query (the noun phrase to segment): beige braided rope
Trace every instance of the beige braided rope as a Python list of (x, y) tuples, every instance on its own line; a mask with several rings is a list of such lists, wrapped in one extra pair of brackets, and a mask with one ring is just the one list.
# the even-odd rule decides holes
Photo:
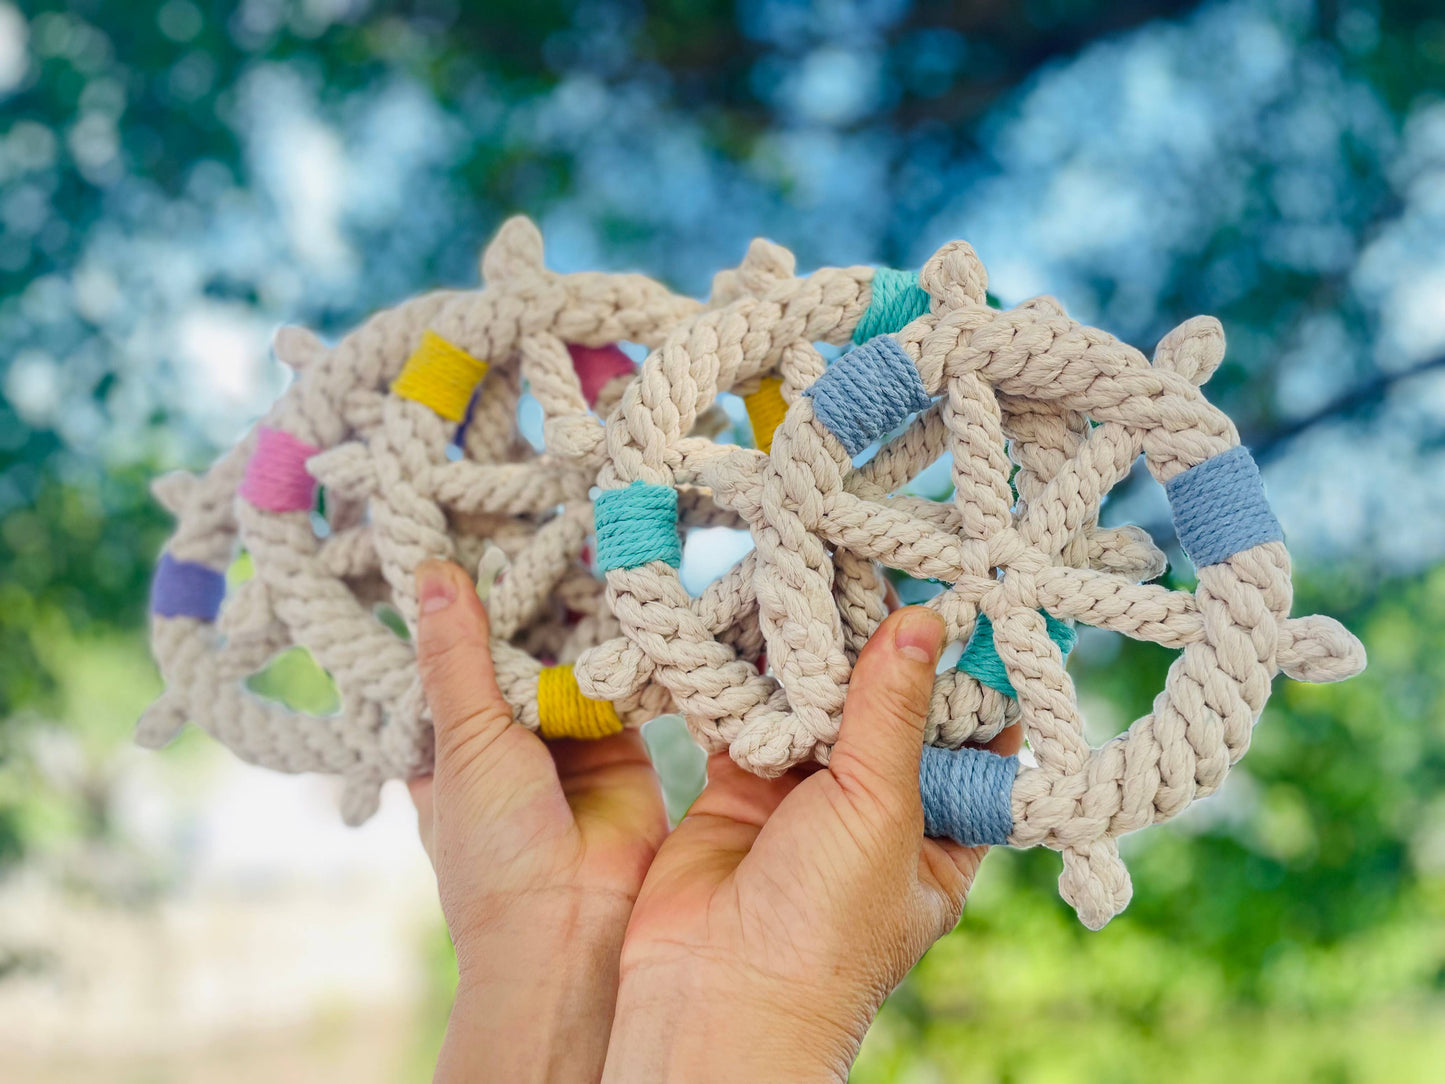
[[(701, 741), (760, 773), (775, 774), (806, 758), (825, 759), (838, 725), (853, 653), (881, 617), (872, 562), (954, 585), (930, 603), (945, 618), (951, 639), (967, 639), (980, 612), (988, 616), (1036, 765), (1020, 770), (1011, 794), (1012, 844), (1052, 846), (1064, 852), (1063, 894), (1096, 929), (1125, 906), (1131, 889), (1114, 841), (1118, 835), (1176, 815), (1192, 798), (1213, 792), (1244, 751), (1277, 669), (1308, 680), (1336, 680), (1361, 669), (1364, 650), (1344, 628), (1324, 616), (1289, 620), (1289, 562), (1279, 542), (1263, 543), (1203, 568), (1194, 594), (1138, 584), (1162, 570), (1162, 557), (1141, 531), (1097, 527), (1099, 501), (1141, 454), (1161, 483), (1238, 445), (1236, 430), (1196, 388), (1222, 356), (1222, 334), (1213, 320), (1190, 321), (1163, 341), (1154, 365), (1107, 333), (1073, 323), (1050, 298), (1000, 313), (985, 305), (985, 271), (969, 246), (955, 242), (930, 259), (920, 276), (934, 310), (899, 330), (897, 340), (935, 403), (860, 470), (807, 397), (795, 397), (768, 453), (691, 454), (680, 435), (720, 391), (808, 355), (809, 343), (845, 341), (870, 302), (867, 270), (824, 270), (802, 279), (779, 276), (767, 289), (685, 322), (648, 360), (608, 425), (609, 460), (598, 480), (605, 487), (703, 482), (750, 523), (756, 559), (727, 578), (752, 580), (771, 673), (763, 673), (709, 633), (671, 568), (661, 561), (608, 571), (608, 599), (628, 639), (585, 652), (577, 668), (585, 691), (622, 696), (654, 678), (665, 683)], [(1073, 687), (1039, 611), (1183, 648), (1153, 712), (1097, 751), (1087, 745)], [(989, 736), (1013, 717), (1010, 705), (963, 674), (947, 673), (935, 691), (929, 738), (946, 745)], [(944, 450), (952, 456), (955, 497), (948, 508), (887, 494)], [(1018, 501), (1009, 487), (1009, 450), (1018, 466)]]
[[(141, 740), (159, 744), (189, 718), (257, 764), (345, 776), (347, 820), (368, 816), (381, 781), (428, 769), (431, 737), (411, 647), (372, 613), (381, 601), (414, 627), (413, 569), (425, 558), (449, 556), (483, 578), (502, 570), (489, 598), (498, 678), (520, 724), (546, 732), (537, 697), (545, 660), (572, 664), (580, 692), (634, 725), (667, 710), (682, 711), (699, 742), (764, 775), (829, 755), (856, 654), (886, 614), (884, 568), (949, 585), (931, 601), (955, 641), (990, 633), (1006, 682), (951, 668), (936, 680), (926, 729), (929, 744), (953, 751), (1021, 722), (1035, 763), (1019, 768), (1002, 800), (1009, 844), (1051, 846), (1063, 852), (1062, 893), (1095, 928), (1125, 906), (1130, 890), (1115, 838), (1176, 814), (1195, 797), (1212, 793), (1244, 751), (1277, 669), (1307, 681), (1339, 680), (1364, 665), (1360, 644), (1329, 617), (1290, 618), (1289, 561), (1279, 541), (1254, 543), (1202, 567), (1194, 593), (1152, 586), (1165, 558), (1140, 528), (1099, 526), (1099, 503), (1141, 456), (1161, 484), (1230, 452), (1239, 437), (1198, 390), (1223, 357), (1223, 331), (1211, 317), (1187, 321), (1161, 342), (1152, 362), (1106, 333), (1077, 324), (1049, 297), (1001, 313), (987, 306), (985, 269), (966, 243), (947, 244), (924, 265), (909, 322), (845, 358), (853, 370), (885, 348), (922, 397), (859, 467), (840, 434), (850, 423), (817, 396), (831, 371), (816, 343), (844, 344), (897, 300), (896, 287), (863, 266), (796, 276), (789, 252), (758, 240), (738, 268), (719, 273), (707, 305), (677, 297), (640, 275), (554, 274), (543, 268), (540, 235), (524, 220), (511, 221), (484, 254), (484, 290), (427, 295), (377, 316), (330, 349), (303, 332), (286, 332), (276, 349), (300, 374), (262, 423), (319, 450), (304, 465), (326, 492), (330, 533), (320, 538), (303, 509), (270, 510), (234, 496), (258, 444), (255, 433), (198, 479), (172, 475), (157, 491), (180, 520), (170, 557), (223, 571), (240, 543), (251, 555), (256, 577), (227, 594), (217, 624), (184, 615), (153, 618), (154, 648), (170, 689), (142, 722)], [(589, 564), (593, 487), (672, 496), (680, 527), (745, 526), (756, 549), (694, 599), (683, 589), (674, 558), (606, 562), (605, 588)], [(1086, 744), (1074, 689), (1042, 613), (1181, 649), (1152, 713), (1097, 750)], [(488, 365), (458, 457), (452, 420), (390, 386), (427, 332)], [(305, 646), (337, 681), (343, 711), (325, 720), (303, 716), (247, 694), (243, 679), (291, 645)], [(719, 394), (762, 395), (773, 387), (782, 398), (769, 452), (717, 443)], [(641, 369), (608, 383), (588, 409), (567, 345), (600, 346), (625, 338), (653, 347)], [(908, 482), (942, 456), (951, 458), (954, 500), (941, 504), (903, 491)], [(545, 453), (534, 453), (516, 426), (524, 386), (542, 406)]]
[[(581, 556), (591, 529), (589, 449), (594, 456), (603, 431), (583, 396), (565, 343), (655, 342), (666, 328), (699, 307), (638, 275), (554, 275), (543, 268), (540, 235), (523, 219), (505, 226), (484, 256), (485, 290), (429, 295), (380, 314), (330, 348), (295, 328), (278, 335), (277, 354), (299, 371), (296, 380), (260, 423), (324, 450), (306, 461), (308, 472), (325, 488), (330, 534), (320, 538), (307, 511), (268, 511), (234, 495), (256, 446), (256, 431), (201, 478), (175, 474), (157, 483), (158, 494), (180, 523), (166, 550), (174, 558), (224, 572), (241, 546), (251, 556), (255, 577), (228, 593), (217, 624), (187, 616), (153, 616), (153, 647), (169, 689), (141, 721), (140, 740), (152, 746), (166, 742), (187, 719), (206, 729), (248, 761), (282, 770), (331, 772), (347, 779), (342, 813), (353, 823), (371, 815), (381, 781), (428, 770), (432, 747), (411, 644), (378, 619), (373, 607), (384, 601), (414, 630), (413, 569), (428, 556), (457, 559), (472, 572), (504, 570), (489, 597), (498, 679), (524, 726), (538, 728), (539, 655), (563, 663), (619, 630)], [(427, 330), (489, 364), (458, 459), (447, 455), (457, 425), (423, 404), (387, 391)], [(310, 718), (249, 694), (242, 682), (281, 650), (301, 645), (333, 676), (343, 708), (328, 718)], [(535, 454), (517, 429), (517, 411), (524, 380), (542, 408), (548, 441), (572, 452)], [(656, 686), (614, 705), (622, 720), (635, 725), (668, 709), (666, 691)], [(616, 399), (619, 388), (608, 386), (598, 397), (599, 408)]]

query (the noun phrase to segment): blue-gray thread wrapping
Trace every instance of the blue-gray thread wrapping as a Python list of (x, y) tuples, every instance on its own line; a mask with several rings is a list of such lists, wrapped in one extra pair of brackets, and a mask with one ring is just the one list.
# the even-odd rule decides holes
[(813, 399), (815, 415), (842, 444), (850, 456), (855, 456), (897, 426), (912, 413), (927, 408), (932, 402), (912, 361), (894, 339), (888, 336), (877, 336), (846, 354), (825, 371), (803, 394)]
[(931, 837), (946, 837), (968, 846), (1005, 844), (1012, 830), (1011, 792), (1019, 764), (1017, 756), (1000, 756), (984, 750), (968, 748), (953, 750), (930, 745), (923, 748), (920, 769), (920, 789), (925, 820), (925, 834)]
[(1236, 446), (1177, 475), (1165, 485), (1178, 541), (1196, 568), (1216, 564), (1259, 544), (1283, 540), (1283, 532), (1268, 503), (1259, 470), (1246, 447)]

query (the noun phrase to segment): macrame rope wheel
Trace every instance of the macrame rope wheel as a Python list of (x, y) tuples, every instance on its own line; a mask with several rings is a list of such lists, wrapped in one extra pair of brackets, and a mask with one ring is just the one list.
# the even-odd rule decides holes
[[(1257, 479), (1230, 423), (1196, 389), (1223, 351), (1216, 323), (1193, 321), (1162, 342), (1155, 366), (1105, 332), (1079, 326), (1048, 298), (1000, 314), (986, 306), (984, 270), (968, 245), (956, 242), (937, 253), (921, 274), (933, 310), (845, 355), (790, 404), (767, 453), (689, 454), (680, 436), (721, 387), (768, 374), (791, 344), (844, 341), (869, 306), (867, 270), (821, 271), (691, 318), (651, 355), (607, 426), (610, 460), (599, 477), (607, 501), (631, 505), (632, 523), (657, 528), (655, 492), (700, 481), (750, 522), (757, 552), (725, 579), (751, 578), (771, 674), (764, 674), (710, 635), (664, 554), (636, 554), (608, 572), (608, 599), (629, 641), (585, 652), (577, 667), (583, 689), (627, 686), (595, 663), (627, 659), (641, 680), (662, 679), (699, 737), (753, 771), (772, 775), (805, 758), (825, 759), (836, 729), (851, 667), (850, 647), (881, 618), (881, 606), (841, 606), (834, 588), (847, 567), (838, 552), (952, 585), (933, 601), (955, 639), (967, 639), (981, 613), (1037, 764), (1024, 767), (973, 749), (925, 750), (925, 820), (969, 842), (1044, 844), (1063, 851), (1062, 893), (1092, 928), (1122, 909), (1131, 890), (1114, 841), (1119, 834), (1172, 817), (1195, 797), (1211, 793), (1244, 750), (1276, 669), (1310, 680), (1338, 680), (1364, 665), (1360, 644), (1328, 617), (1289, 619), (1288, 563)], [(1160, 570), (1158, 550), (1138, 530), (1097, 528), (1098, 502), (1142, 453), (1153, 475), (1170, 486), (1193, 472), (1235, 479), (1212, 511), (1239, 526), (1223, 551), (1196, 553), (1201, 583), (1193, 594), (1136, 582)], [(1108, 628), (1183, 649), (1154, 712), (1097, 751), (1087, 746), (1072, 684), (1045, 616)], [(891, 492), (940, 441), (953, 458), (953, 507), (931, 511)], [(962, 801), (933, 801), (928, 786), (953, 782), (992, 788)], [(859, 471), (852, 460), (917, 414), (916, 419)], [(1010, 449), (1020, 471), (1018, 500), (1010, 487)]]
[[(499, 680), (521, 724), (548, 732), (536, 695), (544, 677), (560, 737), (646, 721), (669, 707), (660, 686), (606, 707), (587, 705), (576, 692), (569, 664), (582, 649), (618, 632), (583, 557), (591, 522), (589, 455), (600, 455), (601, 426), (591, 408), (615, 401), (632, 365), (610, 344), (623, 338), (647, 344), (699, 305), (637, 275), (553, 275), (542, 266), (540, 235), (523, 219), (507, 223), (483, 257), (484, 290), (429, 295), (380, 314), (331, 348), (296, 328), (278, 336), (277, 353), (299, 376), (251, 435), (203, 477), (171, 476), (157, 488), (180, 522), (158, 574), (152, 642), (169, 690), (141, 723), (141, 740), (161, 745), (189, 718), (250, 761), (283, 770), (337, 773), (347, 781), (342, 810), (351, 823), (370, 816), (381, 781), (429, 770), (432, 745), (412, 647), (373, 614), (377, 603), (389, 605), (414, 630), (413, 568), (429, 556), (451, 557), (475, 574), (484, 564), (501, 573), (489, 599)], [(323, 719), (303, 715), (249, 694), (242, 682), (278, 652), (299, 644), (331, 675), (341, 695), (341, 712)], [(542, 406), (549, 451), (536, 454), (517, 429), (517, 408), (524, 384)], [(256, 574), (227, 595), (223, 578), (239, 547), (249, 554)], [(316, 486), (324, 488), (330, 532), (319, 537), (311, 515)], [(693, 494), (686, 508), (704, 520), (717, 510)]]

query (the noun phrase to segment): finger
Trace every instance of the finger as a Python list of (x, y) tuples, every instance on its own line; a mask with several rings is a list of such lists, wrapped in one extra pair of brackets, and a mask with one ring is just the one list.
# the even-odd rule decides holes
[[(970, 889), (980, 864), (989, 847), (985, 846), (969, 846), (944, 837), (929, 840), (920, 860), (920, 879), (938, 890), (947, 907), (955, 903), (961, 908), (963, 895)], [(1018, 753), (1023, 743), (1022, 727), (1016, 723), (1005, 727), (987, 743), (967, 743), (970, 748), (983, 749), (1001, 756), (1011, 756)], [(954, 866), (952, 870), (947, 869), (934, 857), (940, 853)]]
[(985, 845), (971, 846), (959, 843), (949, 838), (939, 838), (928, 840), (945, 854), (970, 885), (989, 847)]
[(655, 864), (650, 879), (655, 875), (664, 894), (685, 890), (706, 893), (736, 871), (776, 809), (809, 773), (798, 768), (772, 779), (764, 779), (742, 769), (725, 753), (715, 753), (708, 759), (708, 784), (665, 844), (670, 858), (661, 871)]
[(775, 778), (764, 778), (740, 768), (725, 751), (709, 756), (707, 764), (707, 784), (689, 809), (683, 823), (694, 816), (719, 818), (750, 826), (757, 829), (762, 827), (779, 805), (807, 774), (805, 770), (794, 770)]
[(589, 741), (558, 740), (548, 743), (562, 788), (583, 836), (620, 830), (626, 837), (644, 841), (655, 849), (666, 836), (668, 826), (660, 784), (638, 730), (630, 729), (605, 738)]
[(989, 848), (985, 846), (965, 846), (949, 839), (925, 840), (919, 856), (919, 881), (931, 894), (934, 904), (935, 935), (940, 936), (950, 930), (958, 921), (982, 860)]
[(432, 774), (407, 779), (407, 787), (417, 812), (419, 836), (423, 847), (429, 859), (433, 859), (433, 801), (434, 791)]
[(887, 580), (885, 583), (884, 599), (887, 610), (891, 613), (901, 608), (902, 604), (892, 580)]
[(1023, 738), (1022, 727), (1016, 723), (1004, 728), (992, 739), (979, 747), (1002, 756), (1011, 756), (1017, 754), (1022, 747)]
[(915, 606), (901, 609), (887, 617), (862, 650), (852, 673), (838, 737), (830, 758), (829, 770), (845, 790), (870, 797), (891, 811), (911, 817), (921, 817), (918, 776), (924, 729), (934, 678), (934, 670), (944, 637), (944, 622), (934, 611)]
[[(541, 745), (522, 728), (513, 726), (513, 715), (496, 682), (490, 651), (488, 618), (469, 578), (461, 568), (449, 562), (427, 560), (416, 571), (419, 614), (417, 629), (417, 662), (436, 732), (436, 770), (439, 775), (475, 778), (503, 758), (512, 757), (508, 771), (534, 774), (537, 763), (548, 762)], [(519, 752), (518, 745), (536, 746), (531, 756)], [(526, 760), (536, 760), (529, 770)]]

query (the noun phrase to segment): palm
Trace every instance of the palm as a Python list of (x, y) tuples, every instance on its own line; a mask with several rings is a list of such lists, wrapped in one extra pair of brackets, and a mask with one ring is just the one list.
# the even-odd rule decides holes
[(598, 885), (635, 898), (655, 854), (668, 829), (662, 793), (638, 731), (629, 731), (601, 741), (554, 743), (549, 749), (555, 764), (560, 789), (572, 818), (574, 846), (581, 863), (579, 870)]
[(983, 851), (923, 839), (917, 846), (917, 877), (900, 879), (878, 876), (881, 856), (870, 853), (893, 845), (853, 808), (846, 788), (826, 770), (796, 770), (774, 780), (762, 780), (738, 768), (723, 754), (709, 762), (709, 783), (687, 816), (660, 848), (632, 914), (625, 957), (630, 964), (672, 964), (699, 957), (721, 958), (765, 974), (799, 975), (834, 958), (840, 941), (863, 935), (867, 927), (897, 928), (897, 950), (886, 969), (898, 976), (940, 931), (931, 921), (899, 923), (900, 916), (953, 914), (953, 898), (971, 879)]
[(666, 830), (666, 818), (659, 786), (638, 733), (629, 731), (600, 741), (546, 743), (519, 727), (509, 727), (494, 739), (513, 748), (493, 750), (511, 778), (508, 787), (462, 788), (449, 785), (449, 762), (439, 763), (436, 776), (413, 781), (412, 793), (418, 807), (423, 841), (437, 866), (448, 911), (453, 901), (469, 910), (511, 907), (521, 899), (571, 898), (574, 903), (602, 909), (626, 908), (636, 896)]

